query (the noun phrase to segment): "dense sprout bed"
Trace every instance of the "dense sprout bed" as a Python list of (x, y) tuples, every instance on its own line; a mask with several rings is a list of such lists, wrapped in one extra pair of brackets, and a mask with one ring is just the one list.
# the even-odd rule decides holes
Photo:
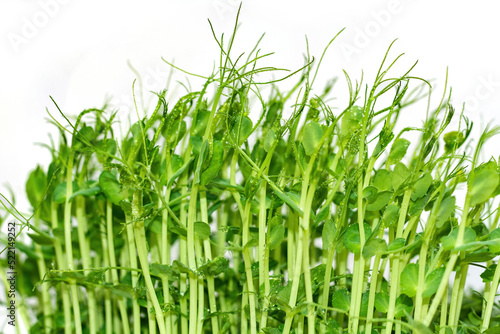
[[(218, 40), (222, 50), (219, 68), (205, 79), (205, 85), (175, 101), (165, 101), (165, 92), (158, 93), (157, 107), (131, 126), (121, 139), (113, 131), (117, 113), (108, 109), (87, 109), (73, 120), (53, 121), (60, 130), (60, 144), (49, 146), (53, 161), (47, 168), (37, 167), (29, 176), (26, 189), (34, 214), (29, 222), (11, 210), (29, 229), (33, 245), (17, 242), (20, 254), (18, 292), (23, 302), (36, 297), (36, 308), (25, 305), (19, 311), (34, 333), (218, 333), (462, 333), (497, 332), (499, 328), (497, 292), (499, 276), (500, 231), (494, 197), (500, 192), (498, 161), (478, 161), (483, 143), (500, 130), (488, 127), (473, 144), (470, 139), (472, 123), (454, 110), (446, 93), (438, 105), (427, 109), (425, 120), (395, 126), (412, 104), (430, 96), (430, 83), (406, 73), (396, 77), (387, 74), (394, 64), (386, 55), (372, 84), (354, 82), (345, 74), (350, 95), (347, 103), (334, 111), (327, 101), (333, 87), (329, 85), (319, 94), (311, 94), (317, 66), (309, 57), (302, 69), (273, 81), (260, 82), (261, 74), (274, 69), (258, 66), (261, 57), (255, 48), (247, 58), (231, 58), (232, 38), (227, 46)], [(472, 280), (484, 282), (482, 291), (467, 293), (464, 287)], [(281, 78), (298, 82), (290, 91), (279, 91)], [(481, 267), (481, 278), (468, 274), (471, 266)], [(457, 127), (448, 129), (454, 117)]]

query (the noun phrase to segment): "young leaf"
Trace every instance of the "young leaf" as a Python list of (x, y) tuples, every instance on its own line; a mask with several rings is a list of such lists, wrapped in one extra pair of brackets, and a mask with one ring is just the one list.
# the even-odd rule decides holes
[(103, 192), (110, 201), (114, 204), (119, 205), (120, 201), (124, 199), (121, 186), (114, 175), (107, 171), (103, 171), (99, 178), (99, 185)]
[(438, 288), (443, 277), (445, 271), (445, 267), (441, 267), (434, 270), (428, 274), (425, 278), (425, 288), (423, 293), (422, 296), (424, 298), (430, 297), (435, 294)]
[(50, 238), (44, 235), (36, 233), (27, 233), (28, 235), (33, 241), (34, 242), (40, 245), (53, 245), (53, 239)]
[(335, 240), (336, 232), (336, 226), (333, 220), (329, 219), (325, 221), (325, 222), (322, 233), (322, 246), (325, 250), (330, 248), (333, 244)]
[(426, 173), (415, 182), (413, 192), (410, 198), (414, 201), (423, 196), (426, 194), (433, 180), (432, 177), (429, 173)]
[(499, 182), (499, 178), (498, 173), (495, 168), (488, 168), (489, 163), (483, 166), (476, 168), (473, 178), (472, 183), (469, 176), (469, 182), (471, 202), (471, 207), (484, 202), (489, 199), (493, 194)]
[(375, 301), (374, 305), (377, 310), (378, 311), (382, 313), (387, 313), (389, 306), (390, 297), (388, 293), (384, 291), (380, 292), (377, 292), (375, 296)]
[(373, 238), (368, 241), (363, 248), (363, 257), (367, 259), (372, 257), (379, 253), (385, 252), (387, 248), (387, 244), (385, 240), (377, 238)]
[(378, 189), (378, 191), (390, 190), (392, 187), (392, 183), (393, 173), (384, 169), (379, 169), (375, 174), (373, 181), (373, 185)]
[(435, 222), (437, 228), (441, 228), (447, 220), (451, 217), (455, 210), (455, 199), (454, 195), (449, 197), (445, 198), (441, 203), (438, 210), (436, 221), (436, 224)]
[(62, 182), (55, 187), (53, 194), (53, 202), (58, 203), (60, 204), (65, 202), (66, 200), (66, 182)]
[(448, 153), (452, 152), (453, 150), (458, 148), (464, 143), (465, 139), (465, 138), (462, 132), (456, 131), (446, 133), (443, 137), (443, 141), (445, 142), (445, 152)]
[(401, 318), (406, 316), (412, 312), (413, 308), (413, 300), (408, 296), (404, 294), (402, 294), (396, 299), (395, 318)]
[(392, 165), (398, 163), (405, 156), (410, 143), (411, 142), (406, 139), (402, 138), (398, 138), (393, 144), (388, 158), (388, 164)]
[(364, 109), (358, 106), (354, 106), (347, 110), (342, 117), (341, 126), (341, 137), (349, 137), (361, 127), (363, 119), (364, 113)]
[(219, 141), (214, 141), (212, 158), (208, 167), (208, 168), (203, 171), (201, 175), (201, 185), (206, 185), (212, 181), (219, 173), (223, 164), (223, 159), (224, 151), (222, 143)]
[(323, 131), (321, 127), (316, 121), (311, 121), (304, 127), (303, 140), (304, 149), (307, 155), (311, 155), (318, 147), (322, 137)]
[(378, 189), (374, 186), (367, 186), (367, 187), (363, 189), (363, 198), (368, 199), (369, 199), (376, 195), (378, 191)]
[(197, 236), (202, 240), (207, 239), (210, 237), (211, 231), (210, 227), (207, 223), (200, 221), (194, 223), (194, 231)]
[[(456, 243), (458, 235), (459, 228), (455, 228), (448, 235), (441, 238), (442, 246), (445, 250), (451, 250), (456, 247), (461, 245), (456, 245)], [(471, 228), (466, 226), (465, 230), (462, 244), (465, 244), (473, 242), (476, 240), (476, 235), (475, 231)]]
[(408, 168), (403, 163), (399, 162), (394, 166), (393, 177), (392, 182), (394, 190), (397, 190), (407, 179), (410, 175), (410, 172)]
[(216, 258), (201, 266), (198, 270), (204, 274), (208, 276), (216, 276), (222, 273), (228, 269), (229, 267), (229, 260), (223, 257), (216, 257)]
[(154, 263), (150, 264), (150, 269), (151, 275), (153, 275), (162, 278), (167, 278), (171, 280), (176, 280), (178, 279), (178, 275), (172, 268), (172, 266), (164, 264), (163, 264)]
[(29, 201), (32, 206), (36, 208), (41, 202), (43, 198), (47, 184), (47, 178), (44, 172), (40, 166), (37, 166), (37, 168), (31, 172), (28, 178), (26, 185), (26, 192)]
[(269, 249), (272, 250), (276, 248), (281, 244), (284, 239), (285, 229), (283, 225), (279, 224), (272, 227), (269, 234)]
[(410, 297), (416, 296), (416, 292), (418, 283), (418, 277), (419, 265), (412, 263), (408, 263), (405, 267), (401, 273), (400, 281), (401, 283), (401, 293), (405, 294)]
[(497, 242), (494, 244), (492, 244), (488, 245), (489, 251), (496, 254), (500, 253), (500, 228), (496, 228), (491, 232), (489, 236), (489, 240)]
[(380, 210), (388, 204), (392, 197), (393, 193), (389, 191), (384, 191), (377, 193), (368, 203), (368, 204), (366, 208), (367, 211), (376, 211)]
[(388, 227), (396, 223), (399, 217), (399, 206), (394, 203), (392, 203), (388, 205), (387, 206), (382, 217), (382, 222), (385, 227)]
[(340, 309), (346, 313), (349, 311), (351, 301), (351, 297), (347, 289), (339, 289), (334, 292), (332, 298), (332, 304), (336, 309)]
[(239, 146), (249, 137), (251, 133), (253, 128), (253, 124), (250, 118), (246, 116), (241, 116), (243, 117), (238, 116), (234, 124), (229, 133), (230, 136), (233, 142)]
[(264, 140), (264, 149), (267, 153), (271, 147), (276, 139), (276, 135), (274, 130), (273, 129), (269, 129)]
[(407, 241), (403, 238), (397, 238), (391, 242), (388, 246), (387, 250), (388, 252), (392, 252), (404, 247), (406, 242)]
[(92, 186), (94, 187), (87, 188), (83, 188), (73, 193), (71, 197), (70, 196), (70, 201), (74, 199), (73, 198), (79, 195), (90, 197), (90, 196), (94, 196), (100, 193), (101, 192), (101, 188), (98, 186)]
[[(359, 253), (361, 248), (360, 241), (360, 235), (359, 226), (357, 223), (351, 225), (348, 227), (344, 236), (344, 243), (345, 247), (355, 254)], [(364, 223), (365, 240), (368, 239), (371, 233), (371, 229), (368, 224)]]

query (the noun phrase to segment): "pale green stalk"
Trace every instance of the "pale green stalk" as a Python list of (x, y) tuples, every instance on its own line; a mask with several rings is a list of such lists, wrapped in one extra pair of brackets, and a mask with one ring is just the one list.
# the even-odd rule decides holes
[[(108, 199), (106, 202), (106, 235), (108, 248), (109, 265), (114, 268), (110, 270), (112, 283), (117, 285), (119, 282), (117, 269), (115, 269), (117, 265), (114, 243), (113, 222), (113, 213), (112, 204)], [(123, 297), (116, 296), (116, 303), (117, 303), (121, 318), (122, 329), (124, 334), (130, 334), (130, 326), (128, 317), (127, 310), (126, 302)], [(131, 275), (134, 275), (133, 271)]]

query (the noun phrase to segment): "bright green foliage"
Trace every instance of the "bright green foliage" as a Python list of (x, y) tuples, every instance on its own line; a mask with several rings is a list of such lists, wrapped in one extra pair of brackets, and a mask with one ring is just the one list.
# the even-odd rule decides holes
[(411, 142), (403, 138), (397, 138), (399, 139), (395, 140), (391, 148), (390, 153), (388, 159), (388, 164), (395, 164), (399, 162), (406, 155), (408, 148)]
[[(116, 131), (116, 118), (128, 118), (107, 108), (86, 110), (76, 117), (53, 117), (53, 123), (60, 127), (59, 146), (49, 147), (52, 161), (48, 168), (38, 166), (27, 178), (26, 191), (33, 215), (29, 221), (2, 197), (2, 203), (19, 221), (28, 237), (16, 241), (19, 307), (26, 316), (31, 333), (224, 333), (320, 334), (365, 333), (494, 333), (499, 327), (498, 298), (500, 239), (498, 199), (500, 193), (498, 161), (492, 159), (481, 165), (483, 142), (500, 132), (500, 128), (487, 128), (478, 140), (469, 140), (472, 124), (464, 115), (457, 115), (447, 95), (436, 105), (421, 109), (421, 121), (406, 119), (408, 107), (420, 100), (435, 101), (430, 84), (408, 72), (394, 73), (389, 50), (373, 81), (354, 81), (345, 73), (349, 96), (338, 97), (330, 82), (326, 88), (316, 86), (314, 74), (320, 65), (310, 57), (296, 72), (274, 72), (275, 81), (260, 75), (278, 69), (260, 65), (264, 54), (258, 47), (238, 58), (231, 53), (234, 37), (217, 40), (222, 51), (215, 70), (206, 74), (198, 90), (167, 102), (166, 91), (159, 92), (156, 107), (141, 111), (126, 131)], [(476, 294), (469, 291), (468, 282), (487, 282)], [(296, 82), (288, 92), (280, 90), (282, 79)], [(479, 277), (469, 266), (484, 268)]]

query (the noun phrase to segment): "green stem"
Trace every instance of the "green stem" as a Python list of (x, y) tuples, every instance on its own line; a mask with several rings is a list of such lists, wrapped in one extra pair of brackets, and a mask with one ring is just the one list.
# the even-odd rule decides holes
[[(65, 334), (71, 334), (72, 330), (71, 323), (71, 304), (69, 292), (66, 283), (61, 283), (60, 285), (62, 300), (64, 317), (65, 321), (64, 327), (65, 329)], [(56, 256), (57, 267), (61, 269), (66, 267), (65, 256), (64, 258), (60, 240), (57, 238), (54, 239), (54, 245)], [(55, 229), (59, 226), (58, 219), (57, 204), (51, 200), (51, 216), (52, 228)]]
[(267, 216), (266, 201), (266, 183), (263, 181), (260, 186), (259, 193), (259, 247), (258, 251), (259, 257), (259, 292), (263, 284), (264, 288), (264, 293), (262, 297), (262, 310), (260, 324), (261, 329), (267, 327), (267, 321), (269, 301), (268, 298), (270, 293), (269, 272), (269, 245), (266, 236), (271, 231), (266, 231), (266, 220)]
[[(138, 269), (137, 256), (135, 249), (136, 248), (134, 236), (134, 229), (131, 217), (126, 214), (126, 225), (127, 243), (129, 267)], [(132, 301), (133, 323), (133, 329), (134, 333), (140, 333), (141, 329), (141, 323), (140, 306), (138, 303), (138, 298), (133, 298)], [(134, 270), (135, 271), (131, 271), (132, 288), (137, 289), (138, 287), (138, 272)]]
[[(207, 283), (210, 313), (215, 314), (217, 311), (217, 305), (215, 295), (215, 288), (214, 277), (208, 274), (206, 278)], [(208, 216), (207, 201), (206, 192), (204, 189), (200, 194), (200, 205), (202, 221), (208, 223)], [(210, 242), (210, 238), (208, 238), (203, 241), (205, 257), (207, 262), (212, 260), (212, 255)], [(219, 330), (218, 316), (211, 316), (212, 332), (218, 334)]]
[[(197, 201), (198, 185), (194, 184), (191, 189), (188, 213), (187, 236), (187, 250), (188, 264), (192, 271), (196, 273), (197, 267), (196, 260), (195, 245), (194, 224), (196, 219)], [(193, 274), (189, 274), (189, 290), (190, 294), (189, 299), (190, 310), (189, 315), (189, 333), (193, 334), (197, 333), (198, 311), (198, 278)]]
[[(48, 289), (48, 284), (42, 284), (40, 288), (41, 289), (42, 309), (43, 314), (44, 318), (44, 326), (47, 332), (48, 333), (52, 332), (53, 327), (52, 320), (52, 307)], [(39, 274), (40, 280), (43, 280), (47, 270), (45, 261), (41, 246), (35, 243), (35, 251), (39, 258), (37, 262), (39, 270)], [(39, 217), (39, 211), (35, 211), (35, 226), (39, 227), (40, 218)]]
[[(110, 291), (104, 291), (104, 325), (105, 323), (106, 334), (112, 334), (113, 326), (112, 327), (113, 321), (113, 313), (111, 295)], [(106, 225), (104, 224), (99, 224), (100, 233), (102, 250), (103, 252), (102, 259), (104, 267), (109, 267), (110, 265), (109, 256), (109, 252), (107, 240)], [(108, 269), (105, 273), (105, 282), (111, 282), (111, 274)]]
[[(387, 321), (386, 325), (386, 334), (391, 334), (395, 312), (395, 308), (396, 300), (399, 289), (400, 265), (400, 255), (397, 253), (392, 256), (391, 267), (391, 274), (390, 291), (389, 298), (390, 296), (389, 306), (387, 314), (388, 323)], [(402, 235), (407, 212), (409, 205), (412, 191), (411, 189), (405, 191), (399, 217), (396, 233), (396, 238), (400, 238)]]
[[(71, 223), (72, 218), (71, 213), (72, 204), (69, 199), (73, 193), (73, 183), (72, 185), (73, 178), (72, 173), (73, 165), (74, 151), (71, 151), (67, 166), (66, 185), (66, 197), (64, 209), (64, 226), (65, 244), (65, 248), (67, 259), (67, 266), (68, 270), (74, 270), (73, 254), (71, 232), (72, 228)], [(82, 334), (82, 329), (80, 309), (78, 295), (78, 290), (76, 285), (73, 281), (70, 285), (72, 304), (73, 308), (75, 331), (76, 334)]]
[(249, 237), (249, 231), (251, 223), (251, 218), (252, 216), (250, 211), (251, 205), (251, 200), (249, 197), (245, 205), (245, 211), (243, 219), (242, 235), (243, 257), (245, 269), (246, 278), (247, 278), (246, 282), (250, 315), (250, 334), (257, 334), (257, 325), (256, 310), (255, 293), (251, 264), (252, 260), (251, 261), (249, 246), (247, 245), (250, 240)]
[[(76, 216), (78, 224), (77, 229), (79, 240), (79, 244), (82, 263), (82, 266), (84, 270), (84, 274), (88, 274), (90, 271), (87, 269), (91, 268), (91, 263), (88, 239), (86, 235), (87, 231), (87, 223), (85, 209), (85, 199), (81, 196), (76, 196)], [(92, 288), (87, 287), (87, 292), (88, 303), (89, 321), (89, 332), (93, 334), (97, 333), (97, 313), (97, 307), (95, 297), (95, 293)]]
[[(117, 265), (114, 242), (115, 235), (113, 229), (113, 212), (112, 205), (111, 201), (107, 200), (106, 203), (106, 231), (107, 245), (109, 261), (111, 267), (116, 267)], [(122, 329), (124, 334), (130, 334), (130, 326), (128, 318), (127, 308), (126, 303), (123, 297), (116, 296), (118, 306), (122, 322)], [(110, 273), (113, 284), (118, 284), (119, 282), (117, 269), (111, 269)]]
[(497, 264), (491, 285), (490, 290), (486, 298), (487, 299), (486, 308), (484, 309), (483, 318), (481, 326), (481, 332), (482, 332), (489, 328), (492, 313), (495, 299), (497, 293), (500, 279), (500, 266), (498, 262)]
[(159, 303), (149, 270), (149, 263), (144, 220), (140, 218), (142, 214), (142, 194), (141, 190), (136, 190), (133, 195), (132, 208), (132, 216), (134, 219), (134, 232), (138, 255), (149, 297), (154, 307), (155, 314), (160, 334), (166, 334), (165, 325), (165, 321), (163, 315), (163, 311)]

